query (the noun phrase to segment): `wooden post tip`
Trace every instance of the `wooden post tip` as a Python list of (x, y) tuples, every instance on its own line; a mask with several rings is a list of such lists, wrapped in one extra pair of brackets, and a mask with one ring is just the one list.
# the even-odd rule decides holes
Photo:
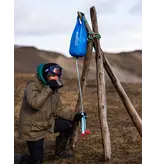
[(89, 9), (91, 10), (95, 10), (95, 6), (93, 6)]

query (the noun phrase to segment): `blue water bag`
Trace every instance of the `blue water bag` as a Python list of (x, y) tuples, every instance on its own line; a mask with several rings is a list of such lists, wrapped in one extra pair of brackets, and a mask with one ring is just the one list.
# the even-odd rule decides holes
[(77, 16), (77, 22), (73, 32), (72, 35), (70, 43), (70, 47), (69, 52), (71, 56), (79, 58), (77, 57), (84, 57), (86, 55), (87, 47), (87, 33), (84, 22), (84, 18), (83, 16), (81, 21)]

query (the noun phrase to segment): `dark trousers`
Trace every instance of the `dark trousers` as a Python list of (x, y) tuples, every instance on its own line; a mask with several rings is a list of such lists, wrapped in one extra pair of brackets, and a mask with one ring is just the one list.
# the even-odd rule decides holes
[(70, 144), (71, 140), (70, 138), (72, 131), (73, 127), (73, 123), (74, 122), (63, 119), (56, 119), (55, 124), (54, 133), (59, 132), (59, 134), (56, 138), (55, 143), (55, 155), (62, 157), (66, 157), (65, 158), (70, 156), (70, 154), (68, 154), (68, 151), (70, 151)]
[(54, 133), (58, 133), (56, 132), (63, 133), (70, 133), (72, 129), (73, 125), (73, 122), (65, 119), (58, 118), (56, 119), (55, 120)]
[(25, 164), (42, 164), (43, 158), (43, 152), (44, 138), (41, 139), (36, 141), (27, 141), (27, 144), (29, 152), (30, 155), (24, 155), (22, 158), (22, 162), (20, 163)]
[[(23, 156), (22, 162), (20, 163), (29, 164), (42, 164), (43, 160), (43, 150), (44, 142), (44, 138), (36, 141), (27, 141), (27, 144), (29, 151), (30, 156), (29, 157), (27, 156)], [(72, 128), (72, 122), (64, 119), (59, 118), (55, 120), (54, 132), (56, 133), (58, 132), (60, 133), (58, 137), (60, 137), (64, 138), (64, 137), (68, 139), (69, 136), (71, 132)]]

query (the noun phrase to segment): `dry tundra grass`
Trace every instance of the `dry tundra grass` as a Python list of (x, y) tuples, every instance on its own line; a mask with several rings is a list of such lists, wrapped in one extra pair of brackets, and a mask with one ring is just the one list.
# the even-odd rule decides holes
[[(138, 133), (125, 109), (118, 95), (115, 90), (111, 84), (107, 84), (107, 102), (108, 118), (108, 122), (110, 130), (111, 140), (112, 153), (112, 157), (110, 161), (106, 162), (108, 164), (142, 164), (142, 146), (141, 139)], [(89, 81), (87, 85), (86, 91), (84, 97), (84, 109), (88, 115), (88, 127), (92, 133), (84, 138), (79, 137), (79, 141), (77, 147), (74, 158), (69, 160), (56, 159), (53, 157), (54, 149), (54, 142), (56, 134), (49, 134), (45, 139), (44, 164), (49, 164), (51, 163), (56, 164), (60, 164), (64, 163), (69, 164), (101, 164), (103, 163), (101, 139), (99, 119), (98, 118), (96, 85), (96, 81)], [(15, 97), (14, 126), (15, 134), (14, 132), (15, 153), (24, 153), (28, 152), (25, 142), (18, 140), (18, 116), (23, 94), (23, 91), (27, 80), (29, 80), (33, 77), (22, 76), (24, 77), (15, 77)], [(60, 90), (62, 98), (62, 102), (68, 110), (73, 110), (76, 104), (78, 87), (77, 89), (77, 80), (72, 80), (64, 79), (64, 87)], [(141, 117), (142, 111), (142, 88), (141, 84), (122, 84), (131, 101), (135, 108)]]

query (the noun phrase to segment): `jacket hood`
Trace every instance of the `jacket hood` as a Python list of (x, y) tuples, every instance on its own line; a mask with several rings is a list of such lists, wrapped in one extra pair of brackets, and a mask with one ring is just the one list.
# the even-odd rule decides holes
[(45, 79), (44, 78), (43, 73), (43, 69), (45, 64), (40, 64), (37, 68), (37, 74), (39, 78), (43, 84), (43, 85), (47, 85), (47, 83)]

